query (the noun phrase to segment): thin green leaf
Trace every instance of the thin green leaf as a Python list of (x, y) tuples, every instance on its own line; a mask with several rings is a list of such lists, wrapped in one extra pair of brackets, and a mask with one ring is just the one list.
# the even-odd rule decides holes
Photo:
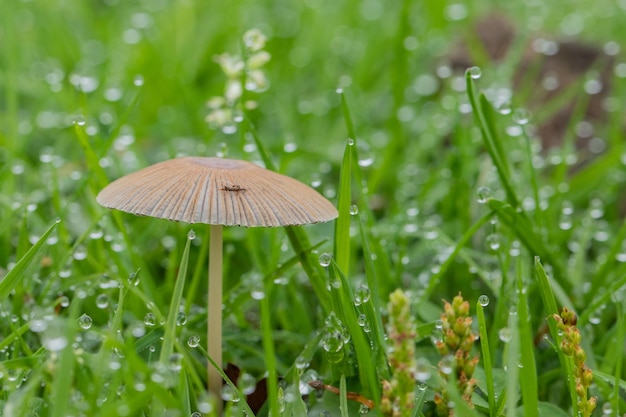
[(49, 228), (15, 265), (0, 282), (0, 300), (6, 299), (17, 284), (19, 280), (24, 278), (24, 272), (31, 263), (40, 253), (48, 237), (56, 227), (56, 223), (49, 227)]
[(346, 144), (344, 155), (340, 171), (340, 180), (338, 195), (338, 208), (339, 216), (335, 223), (334, 256), (339, 268), (347, 275), (349, 275), (350, 255), (350, 224), (351, 220), (350, 207), (352, 199), (351, 194), (351, 177), (352, 155), (352, 150), (354, 146), (354, 139), (349, 139)]
[(520, 363), (521, 367), (519, 371), (522, 382), (521, 387), (524, 411), (524, 416), (531, 417), (536, 417), (538, 408), (538, 389), (537, 372), (534, 352), (533, 335), (531, 327), (531, 319), (528, 307), (528, 303), (526, 289), (522, 280), (522, 267), (521, 260), (518, 264), (517, 290), (519, 295), (518, 306), (519, 325), (520, 347)]
[(176, 335), (177, 325), (176, 321), (181, 303), (182, 297), (187, 271), (191, 239), (187, 238), (186, 244), (183, 253), (177, 276), (175, 285), (164, 330), (164, 334), (162, 347), (160, 355), (160, 361), (166, 364), (173, 352), (173, 348), (176, 341)]
[(477, 304), (477, 320), (479, 329), (482, 358), (487, 387), (487, 393), (489, 405), (489, 415), (492, 417), (496, 417), (496, 400), (493, 376), (493, 368), (490, 351), (487, 327), (484, 311), (484, 308), (480, 301)]

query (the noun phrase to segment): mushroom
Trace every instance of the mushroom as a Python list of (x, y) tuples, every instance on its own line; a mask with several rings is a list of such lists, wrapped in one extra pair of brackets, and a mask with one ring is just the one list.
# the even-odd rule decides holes
[[(338, 216), (336, 208), (315, 190), (294, 179), (262, 168), (250, 162), (208, 157), (181, 157), (153, 165), (118, 179), (107, 186), (97, 196), (97, 202), (103, 206), (134, 214), (190, 223), (204, 223), (210, 225), (207, 326), (208, 355), (218, 364), (222, 365), (222, 226), (269, 227), (307, 224), (330, 221)], [(222, 383), (218, 370), (208, 366), (208, 389), (219, 396)]]

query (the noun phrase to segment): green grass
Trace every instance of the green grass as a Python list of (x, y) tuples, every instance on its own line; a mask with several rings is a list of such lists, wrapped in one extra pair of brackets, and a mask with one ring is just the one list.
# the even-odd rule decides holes
[[(577, 416), (573, 361), (559, 350), (561, 338), (553, 317), (564, 306), (576, 312), (587, 364), (595, 374), (589, 395), (599, 398), (595, 415), (622, 416), (626, 411), (626, 253), (624, 220), (626, 48), (623, 22), (624, 2), (571, 0), (554, 7), (536, 2), (476, 2), (455, 6), (444, 2), (268, 1), (69, 1), (4, 1), (0, 20), (0, 416), (212, 416), (218, 401), (207, 393), (206, 314), (208, 227), (133, 216), (99, 207), (94, 198), (108, 182), (146, 166), (178, 155), (225, 156), (253, 161), (313, 185), (339, 208), (339, 218), (333, 223), (281, 229), (224, 229), (224, 359), (257, 381), (267, 377), (269, 401), (255, 414), (244, 400), (251, 387), (228, 380), (226, 414), (234, 416), (353, 416), (365, 411), (356, 398), (381, 403), (382, 381), (392, 379), (394, 371), (387, 363), (387, 305), (389, 293), (400, 287), (408, 293), (419, 332), (415, 345), (418, 357), (430, 363), (431, 377), (414, 392), (416, 406), (401, 416), (434, 416), (433, 395), (443, 384), (435, 371), (440, 358), (434, 346), (443, 303), (461, 292), (472, 307), (478, 341), (477, 389), (470, 409), (452, 381), (447, 386), (459, 416)], [(580, 39), (600, 49), (611, 40), (622, 46), (605, 77), (607, 113), (593, 123), (592, 146), (575, 146), (593, 96), (585, 92), (602, 67), (598, 62), (582, 79), (542, 102), (547, 92), (527, 72), (511, 95), (509, 114), (497, 101), (496, 92), (510, 88), (528, 43), (537, 36)], [(224, 94), (227, 77), (213, 57), (224, 53), (245, 55), (247, 70), (255, 69), (241, 36), (254, 27), (266, 34), (270, 61), (260, 68), (270, 84), (266, 90), (244, 92), (233, 108), (241, 112), (233, 134), (208, 126), (206, 101)], [(495, 8), (518, 27), (516, 40), (501, 62), (491, 62), (472, 27), (476, 20)], [(543, 123), (569, 102), (573, 109), (561, 147), (543, 149), (532, 125)], [(445, 60), (463, 38), (482, 75), (459, 71), (446, 77)], [(312, 390), (307, 382), (318, 378), (338, 392)], [(527, 108), (532, 112), (529, 125), (519, 118)], [(323, 267), (318, 258), (325, 253), (333, 258)], [(257, 102), (256, 108), (242, 107), (249, 99)], [(192, 227), (198, 237), (186, 239)], [(236, 76), (249, 82), (253, 74)], [(380, 415), (376, 407), (364, 415)]]

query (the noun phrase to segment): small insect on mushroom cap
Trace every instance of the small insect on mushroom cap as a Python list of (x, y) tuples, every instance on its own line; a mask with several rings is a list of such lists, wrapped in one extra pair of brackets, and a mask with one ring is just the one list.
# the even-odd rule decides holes
[(155, 164), (114, 181), (99, 193), (96, 200), (103, 206), (135, 214), (191, 223), (234, 225), (250, 227), (266, 227), (307, 224), (330, 221), (339, 215), (331, 203), (314, 189), (294, 179), (263, 168), (246, 161), (207, 157), (182, 157)]

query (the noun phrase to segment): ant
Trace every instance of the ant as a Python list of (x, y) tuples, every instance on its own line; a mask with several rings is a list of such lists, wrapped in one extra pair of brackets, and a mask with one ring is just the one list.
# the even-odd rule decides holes
[(238, 185), (234, 185), (230, 186), (225, 185), (221, 189), (222, 191), (239, 192), (243, 192), (247, 190)]

